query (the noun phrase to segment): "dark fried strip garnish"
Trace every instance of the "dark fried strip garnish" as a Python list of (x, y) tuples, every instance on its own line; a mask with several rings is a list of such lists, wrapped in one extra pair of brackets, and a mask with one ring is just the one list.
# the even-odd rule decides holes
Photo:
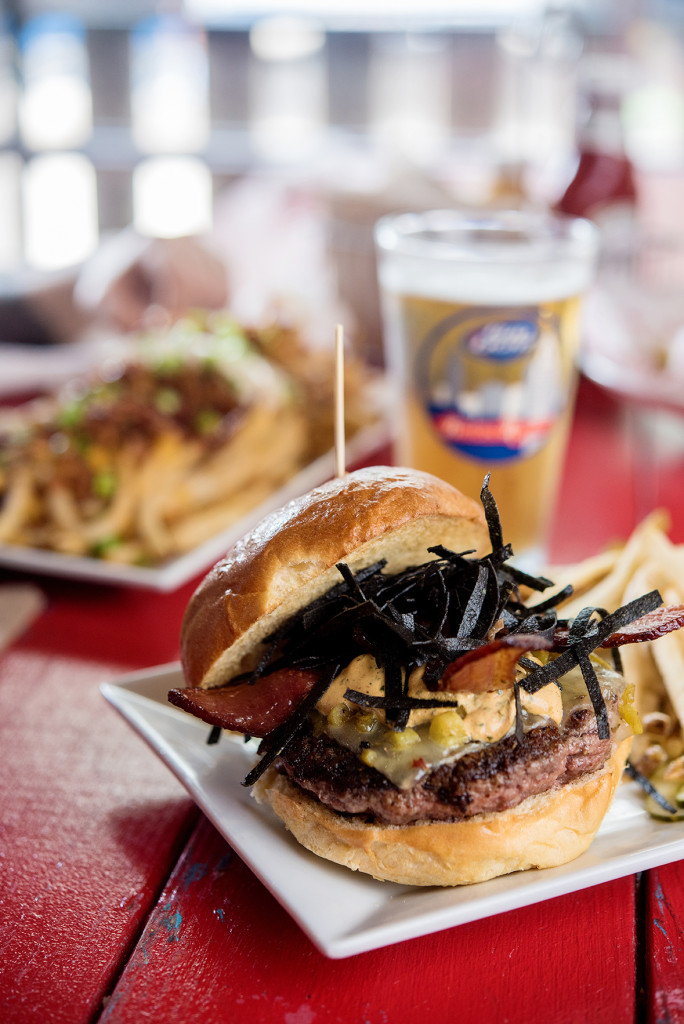
[(524, 724), (523, 720), (521, 699), (520, 692), (520, 685), (517, 681), (513, 686), (514, 691), (515, 707), (515, 736), (518, 744), (522, 745), (524, 738)]
[(562, 590), (538, 603), (527, 606), (530, 612), (535, 614), (539, 614), (550, 610), (567, 599), (572, 595), (574, 587), (568, 583)]
[(580, 647), (587, 654), (600, 646), (603, 641), (618, 629), (659, 606), (663, 602), (660, 593), (654, 590), (618, 609), (606, 617), (599, 623), (592, 619), (587, 628), (587, 632), (582, 638), (578, 638), (556, 658), (521, 680), (521, 684), (528, 693), (535, 693), (548, 683), (557, 679), (572, 669), (576, 661), (576, 648)]
[(596, 718), (599, 739), (609, 739), (611, 734), (609, 719), (604, 697), (594, 668), (588, 656), (579, 644), (573, 649), (590, 697)]
[(469, 637), (473, 632), (479, 620), (485, 596), (489, 573), (487, 565), (482, 563), (478, 568), (478, 576), (465, 608), (455, 639), (459, 640)]
[(375, 708), (379, 709), (396, 708), (411, 710), (418, 709), (451, 708), (460, 707), (459, 701), (454, 700), (443, 700), (427, 698), (415, 698), (408, 696), (402, 696), (391, 699), (386, 696), (375, 696), (351, 689), (346, 689), (344, 698), (363, 707)]
[(504, 547), (503, 533), (500, 516), (497, 504), (489, 488), (490, 473), (487, 473), (482, 486), (480, 494), (480, 498), (484, 511), (486, 519), (493, 552), (501, 551)]
[(219, 742), (222, 732), (222, 727), (217, 725), (213, 725), (207, 737), (206, 741), (207, 745), (214, 745)]
[(673, 815), (677, 813), (677, 809), (671, 805), (664, 795), (658, 791), (646, 777), (636, 769), (634, 765), (628, 760), (623, 771), (631, 778), (643, 789), (646, 794), (653, 798), (655, 802), (667, 812)]

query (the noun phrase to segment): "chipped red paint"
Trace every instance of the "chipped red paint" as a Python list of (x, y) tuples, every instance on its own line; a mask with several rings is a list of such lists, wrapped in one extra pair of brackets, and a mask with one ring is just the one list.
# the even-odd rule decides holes
[[(140, 595), (47, 583), (51, 599), (48, 610), (14, 648), (0, 657), (0, 915), (0, 1020), (9, 1024), (75, 1024), (96, 1019), (105, 996), (114, 985), (198, 814), (181, 786), (117, 715), (107, 708), (99, 692), (99, 683), (126, 669), (148, 664), (148, 647), (161, 645), (153, 634), (151, 612), (143, 613)], [(166, 660), (173, 656), (180, 608), (178, 594), (171, 599), (155, 597), (161, 633), (168, 629), (167, 646), (156, 651)], [(103, 646), (104, 654), (95, 659), (92, 647), (107, 628), (113, 634)]]
[[(451, 930), (338, 961), (325, 959), (204, 818), (194, 833), (114, 991), (100, 1024), (154, 1020), (162, 1008), (165, 1024), (185, 1024), (189, 1007), (201, 1024), (222, 1024), (226, 1021), (254, 1024), (346, 1024), (353, 1021), (369, 1024), (425, 1020), (433, 1024), (451, 1024), (458, 1019), (486, 1024), (548, 1024), (554, 1022), (632, 1024), (634, 1005), (634, 883), (629, 878)], [(170, 919), (183, 924), (171, 934)]]
[(650, 1024), (682, 1024), (684, 1020), (684, 863), (675, 863), (652, 870), (644, 878), (643, 919), (645, 948), (643, 961), (647, 1019)]

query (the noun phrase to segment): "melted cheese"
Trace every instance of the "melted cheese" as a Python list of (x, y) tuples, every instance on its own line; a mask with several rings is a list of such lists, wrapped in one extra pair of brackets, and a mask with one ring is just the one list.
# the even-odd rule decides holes
[[(420, 709), (411, 712), (408, 729), (397, 733), (385, 724), (384, 711), (362, 709), (343, 698), (348, 688), (378, 696), (384, 694), (384, 673), (369, 654), (355, 659), (337, 678), (316, 707), (320, 715), (315, 724), (342, 745), (354, 751), (364, 763), (377, 769), (399, 788), (409, 788), (426, 773), (442, 764), (454, 761), (485, 743), (496, 742), (511, 732), (515, 724), (515, 703), (512, 689), (480, 693), (429, 691), (422, 684), (423, 669), (417, 669), (411, 675), (408, 688), (411, 696), (424, 699), (458, 700), (458, 708), (439, 709)], [(570, 713), (579, 707), (592, 705), (580, 670), (576, 668), (562, 677), (562, 690), (552, 682), (533, 695), (520, 690), (524, 730), (528, 730), (552, 722), (561, 726)], [(599, 676), (602, 691), (620, 694), (624, 685), (623, 677), (602, 667)], [(432, 729), (431, 722), (438, 716), (453, 716)], [(459, 715), (460, 723), (454, 720), (453, 715)]]

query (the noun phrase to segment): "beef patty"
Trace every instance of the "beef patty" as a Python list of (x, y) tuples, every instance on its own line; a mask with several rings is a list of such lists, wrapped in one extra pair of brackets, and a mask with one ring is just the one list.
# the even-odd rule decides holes
[[(556, 788), (601, 767), (610, 755), (613, 741), (599, 739), (596, 718), (591, 707), (579, 707), (568, 716), (562, 728), (552, 723), (541, 725), (525, 733), (522, 744), (512, 735), (465, 754), (455, 761), (440, 766), (428, 772), (408, 789), (400, 789), (374, 768), (364, 765), (353, 752), (323, 733), (316, 736), (308, 723), (290, 742), (275, 763), (276, 770), (288, 776), (298, 786), (337, 812), (363, 816), (373, 822), (402, 825), (421, 820), (458, 821), (481, 813), (499, 812), (517, 805), (529, 796)], [(617, 698), (605, 696), (612, 727), (617, 719)]]

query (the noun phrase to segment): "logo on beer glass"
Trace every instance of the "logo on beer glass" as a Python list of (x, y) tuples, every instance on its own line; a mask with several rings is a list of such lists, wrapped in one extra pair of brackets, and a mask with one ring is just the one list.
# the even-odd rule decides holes
[(464, 340), (465, 349), (472, 354), (484, 359), (507, 360), (524, 357), (530, 350), (536, 341), (538, 332), (536, 322), (529, 320), (491, 321), (467, 335)]
[(531, 456), (543, 447), (567, 400), (567, 388), (564, 378), (557, 318), (535, 307), (508, 309), (497, 307), (463, 307), (445, 318), (428, 333), (416, 356), (416, 382), (424, 409), (440, 439), (454, 450), (488, 464)]

